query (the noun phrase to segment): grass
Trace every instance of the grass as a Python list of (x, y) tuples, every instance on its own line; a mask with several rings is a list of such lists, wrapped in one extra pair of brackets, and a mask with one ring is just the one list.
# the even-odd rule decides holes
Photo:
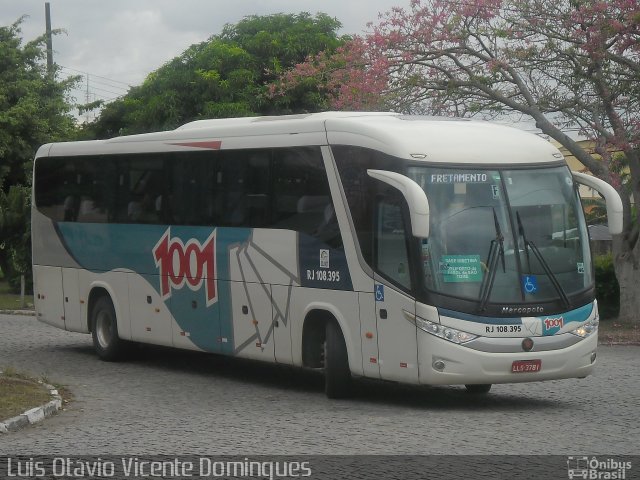
[(599, 326), (599, 342), (602, 344), (633, 344), (640, 345), (640, 322), (623, 321), (614, 319), (609, 320), (601, 320)]
[(22, 308), (20, 295), (11, 293), (8, 283), (4, 280), (0, 280), (0, 310), (11, 310), (34, 309), (34, 302), (33, 295), (25, 295), (25, 302), (26, 306)]
[(0, 376), (0, 421), (5, 420), (21, 414), (30, 409), (44, 404), (51, 400), (50, 392), (40, 383), (24, 374), (17, 372), (11, 368), (6, 368)]

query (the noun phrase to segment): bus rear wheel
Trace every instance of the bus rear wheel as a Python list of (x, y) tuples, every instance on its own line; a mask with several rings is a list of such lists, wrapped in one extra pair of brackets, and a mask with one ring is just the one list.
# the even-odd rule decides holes
[(105, 361), (116, 361), (122, 358), (125, 348), (125, 342), (119, 338), (117, 327), (117, 318), (113, 304), (108, 296), (102, 296), (95, 301), (91, 315), (91, 329), (94, 348), (99, 358)]
[(492, 386), (492, 384), (469, 384), (465, 386), (469, 394), (487, 394), (490, 390)]
[(328, 398), (344, 398), (349, 396), (351, 388), (351, 375), (348, 360), (348, 355), (344, 338), (337, 322), (331, 321), (326, 323), (324, 353), (325, 392)]

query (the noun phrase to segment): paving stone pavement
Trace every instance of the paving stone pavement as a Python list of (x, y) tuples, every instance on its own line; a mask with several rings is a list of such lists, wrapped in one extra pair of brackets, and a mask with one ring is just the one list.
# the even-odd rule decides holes
[(124, 363), (102, 363), (93, 352), (90, 336), (62, 331), (38, 322), (34, 317), (0, 315), (0, 366), (9, 366), (69, 387), (75, 398), (65, 410), (34, 426), (0, 436), (0, 454), (100, 455), (113, 454), (141, 455), (312, 454), (484, 454), (538, 455), (637, 454), (640, 443), (640, 347), (599, 347), (597, 374), (588, 378), (525, 384), (496, 385), (487, 397), (468, 396), (462, 387), (415, 388), (380, 382), (358, 382), (354, 399), (331, 401), (324, 396), (321, 376), (312, 372), (221, 357), (153, 347), (141, 347)]

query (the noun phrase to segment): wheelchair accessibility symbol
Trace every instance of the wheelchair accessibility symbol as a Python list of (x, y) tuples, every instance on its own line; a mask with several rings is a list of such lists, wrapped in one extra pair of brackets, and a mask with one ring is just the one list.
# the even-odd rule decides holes
[(375, 287), (375, 300), (378, 302), (383, 302), (384, 300), (384, 286), (381, 284), (376, 284)]
[(538, 290), (538, 286), (537, 277), (533, 275), (526, 275), (522, 277), (522, 285), (523, 289), (526, 294), (535, 294)]

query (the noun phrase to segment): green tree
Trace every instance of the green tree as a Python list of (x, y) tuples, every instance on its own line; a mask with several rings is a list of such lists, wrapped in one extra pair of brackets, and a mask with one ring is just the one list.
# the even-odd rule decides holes
[(280, 73), (321, 51), (333, 51), (347, 39), (338, 36), (337, 31), (341, 25), (337, 20), (321, 13), (314, 15), (301, 13), (246, 17), (235, 25), (226, 25), (220, 34), (212, 36), (208, 41), (193, 45), (181, 54), (150, 74), (141, 86), (132, 88), (126, 96), (105, 106), (97, 121), (87, 127), (86, 136), (102, 138), (119, 135), (171, 129), (194, 119), (248, 116), (260, 114), (283, 113), (312, 107), (317, 98), (302, 91), (297, 91), (273, 101), (267, 97), (267, 85), (275, 80)]
[(44, 36), (23, 45), (20, 26), (25, 19), (21, 18), (12, 25), (0, 27), (0, 268), (13, 286), (19, 285), (19, 275), (25, 274), (30, 278), (31, 267), (29, 222), (30, 224), (30, 189), (33, 157), (38, 147), (45, 143), (69, 138), (75, 130), (74, 120), (70, 114), (71, 106), (66, 97), (75, 79), (56, 80), (55, 72), (47, 73), (45, 64), (46, 48)]

